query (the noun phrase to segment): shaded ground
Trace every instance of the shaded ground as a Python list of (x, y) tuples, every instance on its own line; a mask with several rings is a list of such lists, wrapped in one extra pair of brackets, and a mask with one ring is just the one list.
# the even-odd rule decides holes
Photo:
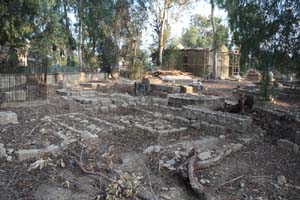
[[(57, 96), (52, 92), (49, 96), (49, 104), (33, 107), (6, 108), (1, 110), (10, 110), (17, 113), (19, 124), (15, 125), (1, 125), (0, 143), (4, 144), (6, 148), (18, 149), (39, 148), (61, 143), (62, 139), (56, 135), (58, 131), (69, 137), (78, 139), (77, 141), (66, 147), (59, 153), (55, 155), (44, 155), (44, 159), (51, 158), (52, 165), (46, 166), (42, 169), (28, 171), (29, 165), (38, 159), (32, 159), (21, 162), (17, 160), (13, 152), (11, 162), (4, 158), (0, 160), (0, 199), (40, 199), (105, 199), (106, 193), (105, 189), (110, 181), (96, 174), (101, 172), (111, 179), (116, 175), (118, 170), (132, 172), (143, 176), (140, 190), (146, 199), (198, 199), (185, 180), (166, 169), (159, 167), (159, 161), (171, 155), (170, 152), (147, 155), (141, 153), (149, 146), (154, 145), (169, 146), (176, 149), (178, 144), (184, 144), (189, 147), (193, 146), (190, 141), (199, 142), (199, 148), (220, 148), (231, 143), (240, 143), (244, 145), (242, 151), (228, 157), (218, 165), (196, 173), (199, 181), (203, 180), (206, 187), (223, 200), (243, 199), (272, 200), (293, 200), (300, 199), (300, 166), (299, 156), (291, 154), (264, 140), (264, 136), (256, 135), (244, 135), (233, 133), (228, 133), (224, 136), (214, 135), (190, 127), (186, 130), (164, 135), (140, 129), (132, 125), (136, 123), (147, 126), (154, 125), (163, 122), (161, 130), (187, 126), (172, 118), (162, 120), (158, 113), (166, 114), (168, 108), (158, 105), (119, 107), (115, 111), (103, 112), (90, 105), (81, 105)], [(239, 82), (219, 85), (211, 93), (218, 93), (229, 96), (232, 90)], [(83, 140), (78, 133), (61, 126), (60, 122), (81, 131), (87, 130), (99, 138)], [(83, 171), (76, 161), (80, 161), (87, 170), (97, 173), (91, 174)], [(287, 183), (282, 185), (277, 180), (279, 176), (285, 176)], [(113, 157), (102, 157), (113, 146)], [(54, 123), (40, 120), (49, 115)], [(102, 120), (125, 128), (120, 128), (104, 124)], [(76, 114), (62, 115), (68, 113), (82, 113), (78, 117)], [(177, 112), (169, 110), (172, 115)], [(210, 87), (217, 84), (213, 83), (208, 86)], [(207, 138), (213, 138), (210, 142)]]

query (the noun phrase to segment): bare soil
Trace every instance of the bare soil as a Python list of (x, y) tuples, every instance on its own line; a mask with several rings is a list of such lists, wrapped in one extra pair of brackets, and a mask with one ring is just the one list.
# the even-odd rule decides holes
[[(295, 200), (300, 199), (300, 160), (299, 155), (292, 154), (267, 141), (262, 135), (242, 135), (234, 133), (227, 133), (224, 140), (220, 140), (218, 135), (213, 135), (190, 127), (185, 131), (169, 134), (163, 137), (144, 130), (138, 129), (133, 126), (126, 126), (119, 119), (128, 115), (131, 124), (138, 122), (142, 124), (158, 123), (159, 119), (148, 113), (142, 112), (140, 109), (153, 112), (166, 112), (162, 107), (150, 105), (146, 107), (142, 106), (119, 108), (114, 112), (105, 113), (94, 109), (93, 105), (82, 105), (62, 98), (52, 91), (49, 96), (48, 104), (38, 106), (11, 108), (3, 108), (17, 113), (19, 124), (13, 125), (0, 125), (0, 143), (4, 144), (6, 148), (19, 149), (35, 149), (45, 147), (51, 144), (59, 144), (62, 140), (54, 133), (59, 131), (66, 132), (71, 131), (59, 126), (40, 120), (45, 117), (71, 113), (82, 113), (89, 118), (80, 116), (78, 120), (67, 115), (58, 117), (57, 121), (62, 122), (79, 130), (90, 130), (86, 127), (92, 124), (103, 130), (92, 132), (98, 134), (98, 138), (84, 141), (80, 140), (68, 146), (56, 155), (44, 155), (44, 159), (51, 158), (53, 164), (37, 170), (28, 171), (29, 166), (37, 159), (28, 160), (21, 162), (17, 160), (14, 153), (12, 161), (7, 161), (6, 158), (0, 159), (0, 200), (19, 199), (31, 200), (56, 199), (105, 199), (106, 193), (105, 189), (109, 183), (106, 179), (96, 174), (100, 172), (110, 178), (116, 176), (116, 170), (126, 170), (143, 175), (142, 186), (144, 194), (151, 193), (159, 199), (199, 199), (195, 193), (191, 190), (188, 182), (175, 174), (166, 170), (161, 170), (158, 163), (163, 155), (146, 156), (142, 152), (151, 145), (175, 145), (181, 142), (188, 142), (202, 140), (208, 137), (213, 137), (220, 141), (213, 145), (221, 146), (232, 143), (244, 143), (242, 151), (228, 157), (218, 165), (196, 173), (198, 180), (204, 179), (210, 181), (204, 185), (210, 191), (218, 196), (223, 200)], [(241, 83), (219, 84), (209, 83), (209, 87), (215, 86), (215, 90), (210, 90), (210, 94), (226, 95), (230, 96), (232, 89)], [(108, 161), (101, 156), (113, 146), (114, 157), (111, 168)], [(125, 129), (114, 129), (92, 119), (97, 118), (118, 125), (124, 125)], [(164, 126), (181, 127), (178, 122), (170, 119), (165, 121)], [(284, 176), (289, 184), (282, 186), (276, 181), (279, 176)], [(80, 161), (87, 170), (97, 173), (91, 174), (84, 172), (76, 161)], [(64, 166), (60, 165), (63, 160)], [(125, 163), (126, 159), (131, 160)]]

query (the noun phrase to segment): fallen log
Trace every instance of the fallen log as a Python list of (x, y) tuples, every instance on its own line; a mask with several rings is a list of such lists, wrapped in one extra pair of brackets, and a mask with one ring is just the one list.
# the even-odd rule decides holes
[(200, 170), (204, 169), (217, 165), (226, 157), (232, 154), (233, 153), (240, 151), (243, 145), (241, 144), (236, 144), (232, 146), (225, 150), (220, 152), (216, 157), (207, 160), (201, 161), (199, 161), (195, 162), (194, 166), (195, 170)]
[(232, 154), (241, 150), (243, 146), (242, 144), (235, 144), (226, 149), (222, 151), (216, 156), (213, 158), (207, 160), (201, 161), (196, 161), (197, 157), (196, 153), (192, 156), (188, 158), (188, 162), (186, 161), (177, 168), (176, 172), (185, 179), (188, 178), (189, 183), (194, 192), (198, 195), (200, 200), (210, 200), (219, 199), (213, 195), (208, 191), (207, 191), (203, 185), (199, 183), (197, 179), (198, 178), (194, 176), (196, 170), (202, 170), (216, 165), (220, 163), (223, 159)]

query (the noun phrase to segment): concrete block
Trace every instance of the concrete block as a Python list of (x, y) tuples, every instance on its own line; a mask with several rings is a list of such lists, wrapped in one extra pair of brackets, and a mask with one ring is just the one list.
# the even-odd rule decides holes
[(0, 112), (0, 123), (1, 125), (13, 123), (18, 123), (17, 116), (17, 114), (13, 112), (9, 111), (7, 112)]

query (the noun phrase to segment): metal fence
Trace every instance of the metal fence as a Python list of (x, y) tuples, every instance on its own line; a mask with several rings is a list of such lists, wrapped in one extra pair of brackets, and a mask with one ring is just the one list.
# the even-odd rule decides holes
[(37, 74), (0, 74), (0, 103), (7, 102), (33, 101), (34, 100), (43, 100), (47, 98), (47, 86), (46, 82), (47, 77), (45, 73), (41, 73)]

